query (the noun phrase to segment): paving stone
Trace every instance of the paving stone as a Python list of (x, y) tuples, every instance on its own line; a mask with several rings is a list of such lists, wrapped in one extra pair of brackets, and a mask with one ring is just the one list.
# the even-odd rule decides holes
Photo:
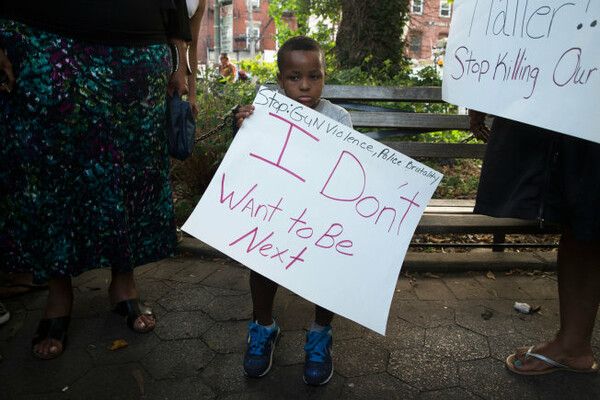
[(408, 300), (418, 300), (416, 294), (412, 285), (412, 282), (410, 278), (401, 273), (398, 279), (395, 290), (393, 299), (393, 303), (397, 301)]
[(113, 399), (127, 399), (142, 398), (142, 395), (145, 391), (146, 386), (150, 381), (150, 377), (140, 364), (136, 363), (120, 364), (99, 366), (86, 373), (82, 378), (72, 383), (68, 391), (69, 396), (74, 399), (98, 400)]
[[(354, 339), (363, 337), (372, 331), (362, 326), (357, 323), (336, 314), (332, 322), (334, 340), (341, 340)], [(309, 329), (310, 325), (306, 327)]]
[(420, 277), (413, 285), (414, 292), (419, 300), (454, 300), (456, 298), (446, 285), (442, 279), (429, 278), (425, 277)]
[(509, 281), (514, 282), (514, 285), (518, 286), (521, 290), (527, 294), (529, 299), (545, 300), (558, 298), (557, 274), (551, 273), (543, 277), (535, 276), (519, 276), (511, 277)]
[(454, 308), (448, 305), (448, 303), (441, 301), (406, 301), (400, 306), (394, 314), (403, 319), (420, 327), (435, 327), (454, 323)]
[(246, 321), (252, 319), (252, 302), (250, 294), (244, 294), (237, 296), (226, 296), (216, 297), (211, 301), (202, 307), (203, 311), (210, 315), (210, 317), (216, 321), (221, 321), (242, 320)]
[(197, 338), (201, 337), (214, 323), (212, 319), (204, 313), (196, 311), (197, 312), (171, 312), (164, 316), (156, 327), (153, 332), (162, 340), (171, 340)]
[(201, 310), (211, 301), (216, 297), (209, 292), (206, 288), (202, 286), (195, 285), (184, 289), (174, 290), (158, 301), (164, 308), (170, 311), (190, 311)]
[(377, 333), (371, 331), (365, 334), (365, 339), (368, 341), (373, 342), (390, 352), (393, 351), (413, 347), (422, 347), (425, 342), (425, 328), (419, 327), (411, 323), (392, 315), (388, 320), (386, 336), (383, 336)]
[(509, 355), (514, 353), (518, 348), (531, 346), (539, 343), (533, 338), (525, 336), (519, 333), (499, 335), (488, 338), (488, 341), (490, 349), (490, 355), (495, 359), (504, 363), (504, 362)]
[[(155, 279), (162, 280), (169, 280), (173, 276), (179, 272), (186, 268), (187, 264), (184, 258), (180, 259), (176, 258), (166, 259), (161, 262), (159, 267), (153, 269), (151, 276)], [(144, 278), (150, 274), (145, 274)]]
[(184, 262), (185, 267), (172, 275), (169, 279), (182, 282), (194, 283), (198, 283), (205, 279), (217, 270), (218, 266), (213, 263), (205, 261), (201, 261), (192, 259), (185, 259)]
[(242, 352), (223, 355), (217, 354), (209, 365), (202, 371), (200, 376), (203, 382), (219, 395), (249, 391), (256, 391), (261, 389), (265, 379), (254, 379), (246, 377), (243, 373), (242, 364), (243, 356)]
[(275, 298), (273, 313), (279, 324), (282, 329), (290, 330), (303, 329), (309, 329), (314, 320), (315, 308), (314, 304), (311, 303), (297, 295), (288, 293), (280, 288), (278, 293)]
[(140, 299), (145, 303), (149, 305), (153, 302), (155, 302), (169, 293), (172, 289), (165, 281), (154, 279), (145, 278), (136, 280), (136, 286), (138, 293)]
[(536, 376), (531, 379), (517, 375), (518, 378), (522, 378), (530, 380), (529, 384), (533, 384), (540, 399), (558, 400), (567, 399), (580, 399), (595, 400), (600, 399), (600, 379), (597, 374), (583, 374), (563, 372)]
[(515, 311), (512, 316), (516, 331), (530, 337), (535, 338), (539, 341), (543, 341), (554, 335), (559, 326), (559, 322), (558, 301), (543, 301), (532, 304), (532, 306), (541, 306), (541, 312), (530, 314), (522, 314)]
[[(83, 345), (94, 361), (95, 365), (136, 362), (140, 361), (144, 356), (160, 345), (160, 341), (152, 331), (144, 334), (138, 334), (129, 330), (118, 332), (113, 329), (96, 340)], [(114, 350), (109, 350), (113, 345), (115, 340), (123, 340), (129, 344), (125, 347)]]
[(11, 346), (14, 346), (14, 353), (2, 353), (6, 358), (0, 365), (0, 373), (2, 384), (2, 392), (8, 394), (7, 399), (26, 394), (38, 394), (50, 392), (58, 392), (66, 386), (70, 385), (82, 377), (93, 368), (92, 360), (86, 353), (84, 349), (70, 349), (67, 344), (67, 350), (58, 358), (51, 361), (37, 359), (31, 352), (31, 337), (11, 341)]
[(146, 385), (145, 390), (144, 400), (166, 400), (170, 399), (183, 400), (214, 399), (218, 397), (209, 387), (200, 380), (191, 376), (190, 378), (179, 378), (151, 381)]
[(386, 373), (380, 373), (372, 375), (350, 378), (347, 381), (342, 398), (347, 399), (404, 399), (402, 400), (418, 399), (419, 391), (396, 378)]
[(207, 367), (215, 355), (201, 339), (188, 339), (190, 340), (168, 341), (163, 341), (151, 351), (147, 351), (141, 362), (154, 379), (158, 380), (168, 378), (198, 376), (201, 370)]
[(391, 353), (387, 372), (401, 380), (405, 383), (420, 390), (435, 390), (458, 386), (458, 368), (456, 363), (448, 357), (444, 357), (430, 350), (423, 348), (411, 348)]
[(249, 290), (249, 278), (250, 270), (244, 267), (226, 266), (221, 266), (211, 275), (202, 281), (203, 285), (227, 289), (247, 291)]
[(486, 359), (467, 361), (459, 363), (460, 386), (466, 390), (479, 396), (485, 399), (491, 398), (496, 399), (511, 399), (528, 400), (539, 399), (534, 386), (530, 385), (531, 380), (522, 377), (512, 373), (504, 367), (504, 363), (487, 357)]
[(207, 346), (212, 350), (219, 353), (224, 354), (235, 352), (239, 353), (245, 351), (246, 347), (246, 337), (248, 325), (248, 321), (233, 321), (229, 322), (216, 322), (202, 337)]
[(456, 323), (461, 326), (483, 335), (488, 336), (494, 336), (504, 334), (510, 334), (516, 332), (511, 316), (489, 307), (477, 305), (466, 307), (459, 307), (456, 311)]
[(496, 299), (510, 299), (514, 300), (519, 299), (526, 299), (530, 298), (529, 294), (525, 291), (519, 285), (514, 282), (514, 277), (505, 276), (500, 274), (495, 274), (495, 279), (488, 278), (484, 273), (480, 275), (475, 275), (474, 277), (481, 285), (492, 293)]
[(425, 347), (443, 355), (458, 361), (477, 359), (489, 356), (490, 351), (486, 337), (461, 327), (453, 325), (434, 328), (429, 328), (426, 330), (425, 343)]
[(480, 400), (481, 398), (469, 392), (462, 388), (458, 387), (459, 388), (451, 388), (439, 390), (431, 391), (424, 392), (420, 394), (419, 400), (446, 400), (450, 399), (473, 400)]
[(88, 290), (107, 290), (109, 285), (111, 281), (111, 272), (110, 268), (101, 268), (87, 271), (76, 277), (72, 277), (72, 284), (74, 288), (78, 288), (83, 291)]
[(336, 362), (336, 371), (346, 378), (378, 373), (386, 371), (388, 354), (385, 350), (363, 339), (358, 339), (354, 340), (347, 340), (334, 342), (334, 351)]
[(344, 380), (335, 371), (331, 379), (326, 385), (318, 387), (309, 386), (304, 383), (302, 378), (303, 374), (303, 365), (283, 366), (284, 367), (277, 366), (264, 377), (260, 379), (262, 390), (266, 399), (335, 399), (340, 398), (344, 385)]
[(473, 277), (474, 273), (465, 273), (465, 275), (459, 275), (453, 274), (442, 279), (446, 285), (458, 300), (470, 299), (495, 298), (492, 292), (488, 289), (482, 286), (478, 280)]
[[(303, 364), (305, 359), (305, 353), (304, 348), (306, 341), (306, 330), (288, 330), (283, 331), (278, 341), (274, 355), (274, 363), (281, 366)], [(334, 346), (336, 345), (336, 338), (334, 335)], [(334, 354), (336, 354), (335, 346), (334, 348)], [(334, 355), (334, 363), (336, 359)]]

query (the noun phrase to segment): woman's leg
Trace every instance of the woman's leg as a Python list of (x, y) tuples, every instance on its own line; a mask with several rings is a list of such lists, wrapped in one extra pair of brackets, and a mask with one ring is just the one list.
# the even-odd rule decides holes
[[(70, 277), (50, 278), (49, 285), (49, 291), (43, 319), (50, 319), (60, 317), (70, 316), (72, 311), (73, 297), (72, 285)], [(32, 351), (43, 356), (53, 355), (57, 356), (62, 353), (63, 349), (62, 343), (56, 339), (47, 338), (34, 345)]]
[[(534, 347), (532, 352), (543, 355), (557, 362), (575, 369), (589, 369), (594, 362), (591, 341), (595, 321), (600, 300), (600, 269), (599, 258), (600, 240), (589, 242), (576, 241), (569, 232), (564, 232), (561, 238), (558, 254), (558, 282), (560, 309), (560, 327), (555, 336), (546, 342)], [(522, 347), (516, 354), (516, 368), (523, 371), (532, 371), (548, 369), (549, 365), (541, 360), (531, 357), (524, 361), (521, 360), (527, 349)]]
[[(125, 273), (119, 272), (113, 269), (112, 274), (112, 279), (109, 288), (109, 297), (112, 309), (120, 302), (125, 300), (138, 299), (138, 295), (135, 284), (134, 276), (133, 272)], [(133, 325), (135, 331), (147, 331), (154, 327), (156, 321), (153, 315), (148, 315), (142, 314), (134, 321)]]

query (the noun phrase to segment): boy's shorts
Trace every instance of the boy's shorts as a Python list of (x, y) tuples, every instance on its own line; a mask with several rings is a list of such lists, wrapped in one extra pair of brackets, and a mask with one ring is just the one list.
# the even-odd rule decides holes
[(577, 240), (586, 241), (600, 239), (600, 144), (499, 117), (495, 117), (483, 164), (474, 212), (497, 217), (507, 217), (527, 219), (538, 219), (541, 223), (546, 222), (557, 223), (569, 228)]

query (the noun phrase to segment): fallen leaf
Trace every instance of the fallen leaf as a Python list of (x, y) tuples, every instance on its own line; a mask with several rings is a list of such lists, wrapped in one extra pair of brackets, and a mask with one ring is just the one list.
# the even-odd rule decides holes
[(490, 271), (488, 271), (486, 275), (488, 279), (491, 279), (496, 280), (496, 278), (494, 274)]
[(145, 395), (144, 390), (144, 380), (141, 371), (136, 369), (132, 373), (137, 383), (140, 390), (140, 392), (142, 396)]
[(118, 339), (118, 340), (113, 341), (112, 345), (109, 348), (109, 350), (113, 351), (118, 349), (123, 348), (128, 346), (128, 342), (122, 339)]

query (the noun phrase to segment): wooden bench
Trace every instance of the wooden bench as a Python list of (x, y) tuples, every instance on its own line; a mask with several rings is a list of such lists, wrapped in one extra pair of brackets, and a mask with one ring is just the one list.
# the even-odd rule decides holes
[[(479, 143), (439, 143), (389, 140), (404, 133), (421, 134), (446, 130), (468, 130), (469, 124), (467, 115), (403, 112), (381, 107), (381, 102), (442, 103), (441, 87), (389, 87), (365, 86), (327, 85), (323, 92), (323, 97), (345, 108), (350, 112), (354, 127), (379, 140), (395, 150), (415, 159), (428, 158), (462, 158), (483, 159), (486, 145)], [(481, 243), (470, 245), (476, 247), (492, 247), (494, 251), (500, 252), (507, 247), (541, 247), (535, 243), (518, 245), (507, 243), (505, 239), (507, 234), (559, 234), (560, 226), (547, 226), (544, 230), (540, 230), (538, 221), (491, 217), (473, 214), (474, 200), (446, 199), (432, 199), (423, 216), (416, 230), (415, 234), (493, 234), (493, 243)], [(554, 262), (551, 257), (543, 257), (542, 264), (547, 267), (553, 267)], [(464, 243), (441, 244), (442, 247), (469, 246)], [(437, 243), (416, 243), (412, 246), (441, 246)], [(511, 258), (511, 264), (514, 253), (503, 258)], [(418, 253), (423, 257), (425, 253)]]

